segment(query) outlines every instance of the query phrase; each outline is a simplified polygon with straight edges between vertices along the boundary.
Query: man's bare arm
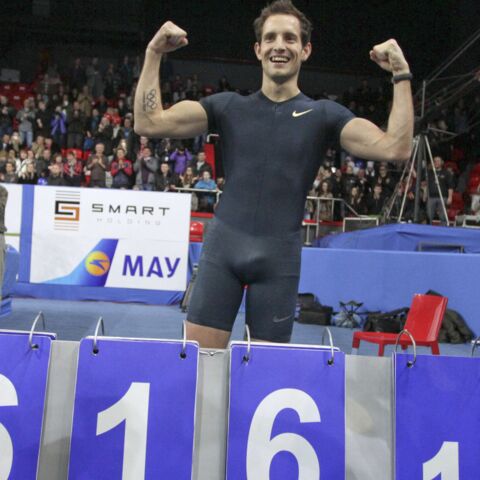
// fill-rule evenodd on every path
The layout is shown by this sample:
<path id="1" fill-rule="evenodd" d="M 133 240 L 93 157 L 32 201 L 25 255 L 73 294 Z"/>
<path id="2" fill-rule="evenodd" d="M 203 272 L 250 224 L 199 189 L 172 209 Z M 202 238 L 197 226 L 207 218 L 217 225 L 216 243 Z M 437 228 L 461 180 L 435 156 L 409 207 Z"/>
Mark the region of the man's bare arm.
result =
<path id="1" fill-rule="evenodd" d="M 341 146 L 354 155 L 368 160 L 401 160 L 405 161 L 410 158 L 413 140 L 413 128 L 414 122 L 413 105 L 410 81 L 405 80 L 394 85 L 393 103 L 388 122 L 387 132 L 383 131 L 371 122 L 365 119 L 357 118 L 348 122 L 341 132 Z M 394 76 L 409 73 L 409 67 L 400 48 L 395 40 L 391 40 L 376 46 L 370 53 L 370 57 L 384 69 L 391 72 Z"/>
<path id="2" fill-rule="evenodd" d="M 145 61 L 136 91 L 134 105 L 135 132 L 140 135 L 151 137 L 190 138 L 198 135 L 206 131 L 208 127 L 207 115 L 200 103 L 193 101 L 182 101 L 163 111 L 159 79 L 161 59 L 163 54 L 171 52 L 188 44 L 187 33 L 171 22 L 166 22 L 159 30 L 147 47 L 145 55 Z"/>

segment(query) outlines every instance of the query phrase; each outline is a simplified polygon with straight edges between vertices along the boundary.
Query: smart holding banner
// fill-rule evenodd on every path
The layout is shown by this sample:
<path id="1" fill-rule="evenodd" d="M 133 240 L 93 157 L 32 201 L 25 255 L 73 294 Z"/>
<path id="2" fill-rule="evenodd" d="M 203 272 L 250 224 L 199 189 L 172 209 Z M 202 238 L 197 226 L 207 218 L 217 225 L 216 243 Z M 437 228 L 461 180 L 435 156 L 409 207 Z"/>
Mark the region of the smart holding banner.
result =
<path id="1" fill-rule="evenodd" d="M 4 333 L 0 335 L 0 479 L 12 479 L 33 480 L 37 478 L 37 474 L 48 371 L 50 358 L 51 344 L 52 339 L 44 335 L 33 335 L 31 345 L 27 334 Z"/>
<path id="2" fill-rule="evenodd" d="M 186 287 L 188 256 L 190 207 L 190 195 L 177 193 L 120 191 L 115 190 L 63 188 L 35 188 L 30 282 L 95 287 L 140 289 L 170 291 L 183 291 Z"/>
<path id="3" fill-rule="evenodd" d="M 480 455 L 480 359 L 442 356 L 417 356 L 415 360 L 412 355 L 394 354 L 395 405 L 395 480 L 475 480 L 479 479 L 478 462 Z"/>
<path id="4" fill-rule="evenodd" d="M 303 480 L 336 479 L 345 479 L 345 355 L 336 349 L 333 358 L 331 349 L 320 347 L 290 345 L 286 346 L 256 344 L 249 347 L 243 342 L 231 344 L 229 427 L 228 432 L 227 480 L 260 480 L 298 478 Z"/>
<path id="5" fill-rule="evenodd" d="M 197 371 L 199 350 L 197 343 L 153 340 L 117 339 L 102 337 L 94 346 L 94 339 L 89 338 L 81 340 L 76 387 L 69 472 L 69 479 L 113 479 L 132 480 L 160 478 L 182 480 L 191 479 L 192 468 Z"/>

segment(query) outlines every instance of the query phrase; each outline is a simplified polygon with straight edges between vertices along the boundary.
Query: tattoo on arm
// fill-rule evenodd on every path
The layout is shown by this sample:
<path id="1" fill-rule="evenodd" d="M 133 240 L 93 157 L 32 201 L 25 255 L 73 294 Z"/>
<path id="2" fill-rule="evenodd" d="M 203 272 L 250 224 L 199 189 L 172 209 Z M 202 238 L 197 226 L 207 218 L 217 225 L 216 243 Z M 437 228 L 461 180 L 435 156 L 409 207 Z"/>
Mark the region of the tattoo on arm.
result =
<path id="1" fill-rule="evenodd" d="M 158 105 L 158 102 L 156 89 L 151 89 L 150 91 L 146 92 L 143 93 L 143 111 L 146 112 L 150 112 L 156 109 Z"/>

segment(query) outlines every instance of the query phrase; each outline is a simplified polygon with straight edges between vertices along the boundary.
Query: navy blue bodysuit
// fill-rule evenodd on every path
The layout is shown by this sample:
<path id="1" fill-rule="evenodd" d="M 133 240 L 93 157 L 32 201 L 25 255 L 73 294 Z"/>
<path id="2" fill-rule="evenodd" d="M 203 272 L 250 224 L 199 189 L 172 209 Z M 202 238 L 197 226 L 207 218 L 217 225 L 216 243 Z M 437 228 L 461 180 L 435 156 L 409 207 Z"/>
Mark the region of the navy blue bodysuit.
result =
<path id="1" fill-rule="evenodd" d="M 315 101 L 301 93 L 285 102 L 273 102 L 260 91 L 246 97 L 230 92 L 213 95 L 200 100 L 208 116 L 209 130 L 219 133 L 223 156 L 225 176 L 224 191 L 217 206 L 215 219 L 209 226 L 200 261 L 198 277 L 192 294 L 188 317 L 190 322 L 230 331 L 241 303 L 243 288 L 247 286 L 246 320 L 255 339 L 288 343 L 290 339 L 294 316 L 300 269 L 301 243 L 301 227 L 306 197 L 316 175 L 327 147 L 333 143 L 338 143 L 342 129 L 354 116 L 349 110 L 334 102 L 327 100 Z"/>

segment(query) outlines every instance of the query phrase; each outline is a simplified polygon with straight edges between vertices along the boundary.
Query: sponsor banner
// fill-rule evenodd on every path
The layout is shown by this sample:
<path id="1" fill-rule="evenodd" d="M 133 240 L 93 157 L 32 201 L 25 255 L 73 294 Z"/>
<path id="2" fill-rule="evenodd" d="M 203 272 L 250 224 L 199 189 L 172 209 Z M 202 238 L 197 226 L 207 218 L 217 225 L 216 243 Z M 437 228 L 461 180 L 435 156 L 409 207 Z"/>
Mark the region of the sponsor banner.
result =
<path id="1" fill-rule="evenodd" d="M 188 266 L 188 243 L 190 211 L 190 195 L 154 192 L 138 192 L 92 189 L 36 188 L 32 241 L 31 283 L 48 283 L 53 284 L 180 291 L 185 289 Z"/>
<path id="2" fill-rule="evenodd" d="M 395 479 L 400 480 L 420 479 L 425 480 L 473 480 L 479 478 L 478 469 L 478 460 L 480 453 L 480 358 L 470 358 L 422 355 L 417 357 L 414 365 L 410 367 L 406 363 L 413 360 L 413 355 L 398 354 L 394 355 L 395 402 Z"/>
<path id="3" fill-rule="evenodd" d="M 0 465 L 0 479 L 12 479 L 33 480 L 37 478 L 37 469 L 40 447 L 45 399 L 47 379 L 52 339 L 43 335 L 34 335 L 32 340 L 37 348 L 31 348 L 28 335 L 11 333 L 0 335 L 0 444 L 1 448 Z"/>
<path id="4" fill-rule="evenodd" d="M 345 355 L 336 350 L 333 364 L 328 364 L 332 354 L 330 349 L 308 346 L 251 345 L 249 354 L 245 342 L 233 343 L 231 349 L 229 418 L 226 479 L 230 480 L 299 478 L 300 479 L 345 479 Z"/>
<path id="5" fill-rule="evenodd" d="M 6 243 L 14 247 L 18 252 L 20 247 L 21 220 L 22 218 L 22 185 L 10 184 L 1 184 L 8 190 L 8 197 L 5 215 L 5 225 L 7 229 L 6 236 Z"/>
<path id="6" fill-rule="evenodd" d="M 101 480 L 122 479 L 126 480 L 157 479 L 191 480 L 192 470 L 198 359 L 199 351 L 197 344 L 167 341 L 115 339 L 98 338 L 96 350 L 91 337 L 81 341 L 76 385 L 69 472 L 69 479 L 90 479 Z"/>

